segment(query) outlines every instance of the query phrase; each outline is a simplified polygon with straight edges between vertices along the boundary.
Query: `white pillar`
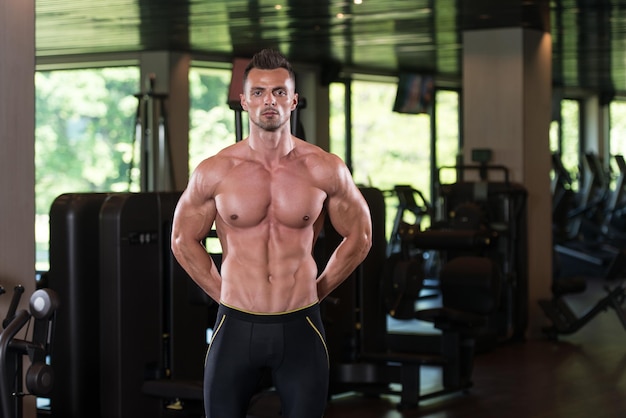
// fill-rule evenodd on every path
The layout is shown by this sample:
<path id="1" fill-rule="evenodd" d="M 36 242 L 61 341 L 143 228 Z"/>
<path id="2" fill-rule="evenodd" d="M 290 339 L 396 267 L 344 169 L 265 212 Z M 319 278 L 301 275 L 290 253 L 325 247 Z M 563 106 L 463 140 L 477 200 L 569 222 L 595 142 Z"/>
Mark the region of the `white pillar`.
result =
<path id="1" fill-rule="evenodd" d="M 302 109 L 300 113 L 300 118 L 305 134 L 307 142 L 317 145 L 325 150 L 329 150 L 330 134 L 330 130 L 328 121 L 330 116 L 330 101 L 329 97 L 328 86 L 323 86 L 319 81 L 319 68 L 304 66 L 296 67 L 297 89 L 300 98 L 306 100 L 306 108 Z"/>
<path id="2" fill-rule="evenodd" d="M 551 36 L 541 31 L 521 28 L 506 28 L 465 31 L 463 39 L 463 98 L 464 160 L 471 161 L 472 148 L 491 148 L 493 152 L 493 163 L 509 167 L 512 181 L 522 184 L 528 190 L 528 241 L 529 319 L 528 336 L 539 336 L 546 320 L 537 303 L 538 299 L 549 298 L 552 275 L 552 254 L 551 217 L 549 128 L 551 113 Z"/>
<path id="3" fill-rule="evenodd" d="M 0 297 L 0 318 L 4 318 L 8 308 L 13 288 L 19 284 L 24 286 L 25 290 L 19 309 L 27 309 L 30 296 L 35 288 L 35 247 L 34 240 L 35 206 L 34 183 L 34 111 L 35 23 L 34 0 L 5 0 L 0 3 L 0 75 L 0 258 L 0 283 L 8 292 Z M 36 417 L 35 402 L 33 397 L 24 397 L 24 417 Z"/>

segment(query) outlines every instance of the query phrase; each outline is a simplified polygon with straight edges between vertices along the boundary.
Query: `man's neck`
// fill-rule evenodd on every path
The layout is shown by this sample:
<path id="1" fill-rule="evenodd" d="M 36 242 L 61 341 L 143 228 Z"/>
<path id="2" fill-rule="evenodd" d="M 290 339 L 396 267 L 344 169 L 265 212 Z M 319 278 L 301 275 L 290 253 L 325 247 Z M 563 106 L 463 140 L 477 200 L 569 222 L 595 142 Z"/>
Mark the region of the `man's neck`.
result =
<path id="1" fill-rule="evenodd" d="M 282 129 L 278 131 L 266 131 L 258 129 L 252 129 L 248 138 L 248 144 L 255 157 L 260 159 L 269 164 L 277 161 L 291 152 L 295 146 L 295 144 L 289 129 Z"/>

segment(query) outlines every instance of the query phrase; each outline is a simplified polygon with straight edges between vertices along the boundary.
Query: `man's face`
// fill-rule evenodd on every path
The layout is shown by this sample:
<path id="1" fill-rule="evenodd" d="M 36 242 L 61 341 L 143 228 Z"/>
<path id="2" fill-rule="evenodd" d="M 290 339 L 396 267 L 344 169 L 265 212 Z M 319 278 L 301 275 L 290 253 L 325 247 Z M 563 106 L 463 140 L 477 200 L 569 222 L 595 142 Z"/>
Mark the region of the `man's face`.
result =
<path id="1" fill-rule="evenodd" d="M 244 92 L 241 96 L 241 106 L 248 112 L 251 123 L 267 131 L 276 131 L 289 121 L 291 111 L 296 108 L 298 101 L 298 96 L 295 92 L 294 80 L 289 77 L 289 72 L 285 69 L 281 68 L 270 70 L 263 70 L 254 68 L 249 73 L 244 88 Z"/>

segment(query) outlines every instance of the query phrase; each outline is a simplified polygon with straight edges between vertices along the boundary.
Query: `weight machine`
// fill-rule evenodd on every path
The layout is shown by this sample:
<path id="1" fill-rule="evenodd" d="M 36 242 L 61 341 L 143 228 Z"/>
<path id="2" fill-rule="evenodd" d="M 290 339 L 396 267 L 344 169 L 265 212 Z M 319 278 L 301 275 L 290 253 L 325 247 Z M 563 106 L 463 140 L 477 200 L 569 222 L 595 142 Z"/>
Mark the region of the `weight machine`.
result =
<path id="1" fill-rule="evenodd" d="M 147 91 L 138 93 L 134 95 L 138 100 L 135 122 L 135 127 L 133 143 L 133 155 L 129 169 L 128 190 L 131 190 L 132 180 L 132 175 L 135 165 L 136 147 L 139 146 L 140 164 L 140 171 L 141 175 L 140 186 L 140 191 L 165 191 L 172 190 L 176 184 L 174 176 L 172 157 L 169 140 L 169 132 L 167 110 L 165 104 L 169 95 L 155 92 L 156 76 L 150 73 L 147 82 Z"/>
<path id="2" fill-rule="evenodd" d="M 143 393 L 144 382 L 164 379 L 201 381 L 203 360 L 206 347 L 206 330 L 211 323 L 210 308 L 207 304 L 190 303 L 190 295 L 197 295 L 196 286 L 173 258 L 169 246 L 172 218 L 180 192 L 147 192 L 143 193 L 72 193 L 59 196 L 53 203 L 50 213 L 50 270 L 47 275 L 49 284 L 65 302 L 59 309 L 56 343 L 64 348 L 51 354 L 51 363 L 57 371 L 57 385 L 50 396 L 52 417 L 83 418 L 98 410 L 105 417 L 163 416 L 163 401 Z"/>
<path id="3" fill-rule="evenodd" d="M 442 184 L 439 189 L 440 204 L 438 208 L 444 221 L 456 223 L 459 229 L 470 230 L 477 224 L 483 224 L 486 229 L 498 237 L 494 244 L 486 247 L 482 255 L 491 258 L 500 269 L 502 276 L 501 301 L 497 313 L 498 319 L 493 321 L 500 340 L 524 341 L 528 321 L 528 263 L 527 240 L 527 192 L 523 185 L 510 181 L 508 167 L 489 164 L 487 159 L 476 158 L 476 164 L 440 168 L 440 170 L 453 169 L 457 171 L 458 182 L 451 184 Z M 471 173 L 478 174 L 478 179 L 470 181 L 466 179 Z M 499 174 L 501 178 L 497 179 L 489 178 Z"/>
<path id="4" fill-rule="evenodd" d="M 471 378 L 476 340 L 490 328 L 490 316 L 499 304 L 501 280 L 498 267 L 488 257 L 460 256 L 442 266 L 439 279 L 443 305 L 429 310 L 415 311 L 415 301 L 421 289 L 419 265 L 406 260 L 393 261 L 394 267 L 389 270 L 384 229 L 385 207 L 383 193 L 375 188 L 360 188 L 372 213 L 373 244 L 368 256 L 352 275 L 331 294 L 331 299 L 338 302 L 322 304 L 331 365 L 330 394 L 354 391 L 368 395 L 395 394 L 400 396 L 399 409 L 417 407 L 420 401 L 468 389 L 472 384 Z M 425 347 L 420 339 L 414 339 L 412 345 L 404 347 L 395 346 L 387 331 L 387 314 L 398 318 L 417 319 L 433 323 L 441 332 L 436 338 L 436 348 Z M 443 239 L 437 230 L 428 238 L 420 236 L 426 232 L 398 228 L 404 244 L 418 236 L 429 242 L 427 248 L 437 248 L 436 242 L 451 244 L 454 239 L 460 247 L 468 243 L 473 246 L 480 242 L 467 238 L 465 233 L 459 238 L 445 230 Z M 317 246 L 316 260 L 322 265 L 335 247 L 340 237 L 327 222 Z M 420 370 L 422 366 L 433 366 L 442 368 L 442 388 L 423 393 L 420 384 Z M 387 271 L 393 271 L 393 277 L 388 277 Z"/>
<path id="5" fill-rule="evenodd" d="M 14 289 L 13 296 L 6 316 L 3 322 L 3 329 L 0 333 L 0 409 L 2 417 L 11 418 L 21 418 L 23 414 L 23 397 L 29 395 L 47 397 L 51 392 L 54 385 L 54 375 L 53 368 L 46 363 L 46 357 L 50 354 L 54 327 L 55 313 L 59 304 L 57 294 L 50 289 L 38 289 L 31 296 L 29 303 L 29 310 L 16 310 L 24 290 L 23 286 L 17 285 Z M 28 328 L 31 318 L 35 318 L 31 340 L 15 338 L 18 333 Z M 23 364 L 24 356 L 28 356 L 30 364 L 23 379 Z M 0 286 L 0 296 L 5 292 L 4 288 Z M 27 392 L 23 389 L 24 384 Z"/>

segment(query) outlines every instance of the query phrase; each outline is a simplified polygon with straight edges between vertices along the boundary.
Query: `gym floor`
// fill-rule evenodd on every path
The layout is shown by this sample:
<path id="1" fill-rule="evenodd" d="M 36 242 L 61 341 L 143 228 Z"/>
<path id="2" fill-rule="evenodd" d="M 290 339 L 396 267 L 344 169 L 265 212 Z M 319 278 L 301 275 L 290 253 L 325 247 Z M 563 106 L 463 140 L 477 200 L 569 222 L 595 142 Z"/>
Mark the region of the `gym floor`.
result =
<path id="1" fill-rule="evenodd" d="M 537 340 L 501 345 L 476 357 L 473 378 L 474 385 L 469 391 L 423 401 L 416 409 L 398 411 L 396 406 L 399 398 L 395 396 L 365 397 L 358 394 L 347 394 L 333 397 L 328 406 L 325 418 L 389 418 L 412 417 L 439 418 L 553 418 L 557 417 L 578 418 L 620 418 L 626 416 L 626 333 L 614 311 L 610 309 L 601 313 L 573 335 L 559 337 L 558 341 Z M 584 293 L 567 297 L 569 305 L 581 315 L 606 293 L 602 286 L 610 283 L 599 280 L 590 280 Z M 279 405 L 275 397 L 268 396 L 261 399 L 252 407 L 248 418 L 278 418 Z M 437 368 L 422 367 L 422 394 L 438 386 L 440 375 Z"/>

